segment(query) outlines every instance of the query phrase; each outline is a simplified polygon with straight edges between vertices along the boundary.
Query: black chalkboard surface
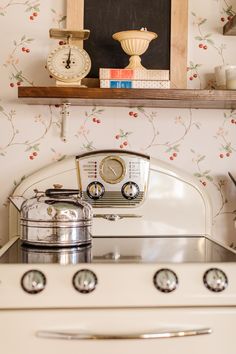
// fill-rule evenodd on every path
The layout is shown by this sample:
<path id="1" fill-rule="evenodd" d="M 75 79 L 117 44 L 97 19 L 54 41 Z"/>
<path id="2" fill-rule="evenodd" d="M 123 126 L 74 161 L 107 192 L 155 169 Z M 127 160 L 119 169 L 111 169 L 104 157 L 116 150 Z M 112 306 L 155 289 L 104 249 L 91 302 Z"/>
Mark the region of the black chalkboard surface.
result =
<path id="1" fill-rule="evenodd" d="M 145 26 L 149 31 L 156 32 L 159 37 L 151 42 L 147 51 L 141 57 L 143 65 L 148 69 L 170 69 L 170 32 L 171 10 L 171 0 L 84 0 L 84 28 L 91 31 L 89 39 L 84 42 L 84 48 L 90 55 L 92 62 L 92 68 L 88 77 L 98 77 L 99 68 L 124 68 L 129 63 L 129 56 L 125 54 L 121 47 L 119 42 L 112 39 L 112 35 L 118 31 L 140 29 Z"/>

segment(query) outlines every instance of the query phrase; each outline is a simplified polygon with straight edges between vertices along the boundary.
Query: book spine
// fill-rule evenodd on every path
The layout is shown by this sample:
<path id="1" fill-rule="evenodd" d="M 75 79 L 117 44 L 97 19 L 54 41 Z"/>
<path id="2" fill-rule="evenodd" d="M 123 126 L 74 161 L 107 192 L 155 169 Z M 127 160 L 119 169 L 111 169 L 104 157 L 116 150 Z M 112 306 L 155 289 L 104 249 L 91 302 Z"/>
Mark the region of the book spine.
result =
<path id="1" fill-rule="evenodd" d="M 153 89 L 166 89 L 170 88 L 170 81 L 165 80 L 163 81 L 157 80 L 159 81 L 148 80 L 150 81 L 144 80 L 100 80 L 100 87 L 103 88 L 134 88 Z"/>
<path id="2" fill-rule="evenodd" d="M 107 79 L 122 80 L 169 80 L 169 70 L 150 70 L 128 69 L 118 69 L 100 68 L 99 71 L 99 78 L 107 80 Z"/>

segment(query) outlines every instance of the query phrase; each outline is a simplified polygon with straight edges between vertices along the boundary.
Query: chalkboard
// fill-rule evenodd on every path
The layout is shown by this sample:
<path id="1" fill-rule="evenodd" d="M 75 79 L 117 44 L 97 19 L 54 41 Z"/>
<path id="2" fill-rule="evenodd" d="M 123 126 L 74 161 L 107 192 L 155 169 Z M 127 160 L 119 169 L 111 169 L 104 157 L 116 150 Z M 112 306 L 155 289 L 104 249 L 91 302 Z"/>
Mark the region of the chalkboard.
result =
<path id="1" fill-rule="evenodd" d="M 84 47 L 91 57 L 92 63 L 92 68 L 88 77 L 98 77 L 99 67 L 108 68 L 123 68 L 129 64 L 129 56 L 125 54 L 121 47 L 119 42 L 112 39 L 112 34 L 120 31 L 127 30 L 141 29 L 142 27 L 146 27 L 150 31 L 158 33 L 158 38 L 150 42 L 149 48 L 141 57 L 143 66 L 149 69 L 170 69 L 170 49 L 171 15 L 171 0 L 84 0 L 84 28 L 91 31 L 89 39 L 84 42 Z"/>

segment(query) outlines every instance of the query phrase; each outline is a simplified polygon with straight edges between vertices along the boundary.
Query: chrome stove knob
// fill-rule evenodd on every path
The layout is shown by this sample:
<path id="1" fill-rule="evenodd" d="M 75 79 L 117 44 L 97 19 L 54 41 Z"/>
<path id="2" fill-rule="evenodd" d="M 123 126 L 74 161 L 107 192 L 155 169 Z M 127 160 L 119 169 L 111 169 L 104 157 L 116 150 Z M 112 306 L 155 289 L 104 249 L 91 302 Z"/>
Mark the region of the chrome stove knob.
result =
<path id="1" fill-rule="evenodd" d="M 32 270 L 28 271 L 22 276 L 21 281 L 21 285 L 24 291 L 30 294 L 36 294 L 44 290 L 46 285 L 46 278 L 44 274 L 40 271 L 36 270 Z"/>
<path id="2" fill-rule="evenodd" d="M 173 291 L 177 288 L 178 284 L 178 280 L 177 276 L 172 270 L 168 269 L 160 269 L 154 274 L 153 281 L 156 288 L 160 291 L 165 293 L 169 293 Z"/>
<path id="3" fill-rule="evenodd" d="M 76 273 L 75 274 L 72 281 L 73 283 L 74 288 L 81 293 L 89 293 L 95 290 L 97 283 L 97 278 L 95 274 L 95 273 L 90 270 L 86 269 L 82 269 Z"/>
<path id="4" fill-rule="evenodd" d="M 215 268 L 211 268 L 204 273 L 203 280 L 204 284 L 206 287 L 208 289 L 214 292 L 220 292 L 226 289 L 226 288 L 228 284 L 228 279 L 226 275 L 222 270 Z"/>
<path id="5" fill-rule="evenodd" d="M 121 190 L 122 194 L 126 199 L 131 200 L 136 198 L 139 194 L 139 187 L 135 182 L 129 181 L 123 185 Z"/>
<path id="6" fill-rule="evenodd" d="M 90 183 L 87 188 L 87 193 L 90 198 L 96 200 L 96 199 L 100 199 L 103 196 L 105 192 L 105 188 L 104 187 L 100 182 L 94 181 L 95 182 Z"/>

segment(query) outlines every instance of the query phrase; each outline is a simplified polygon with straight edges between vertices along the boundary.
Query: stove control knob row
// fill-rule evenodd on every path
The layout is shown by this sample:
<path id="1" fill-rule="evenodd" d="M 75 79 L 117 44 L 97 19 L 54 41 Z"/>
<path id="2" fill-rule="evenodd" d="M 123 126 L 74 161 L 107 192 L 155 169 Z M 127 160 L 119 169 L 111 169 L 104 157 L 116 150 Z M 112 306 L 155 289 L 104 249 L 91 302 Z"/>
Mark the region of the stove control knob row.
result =
<path id="1" fill-rule="evenodd" d="M 226 289 L 226 288 L 228 284 L 228 279 L 225 273 L 221 270 L 217 268 L 210 268 L 204 273 L 203 280 L 205 287 L 211 291 L 216 292 L 220 292 Z"/>
<path id="2" fill-rule="evenodd" d="M 172 270 L 165 268 L 158 270 L 154 275 L 153 279 L 154 285 L 158 290 L 165 293 L 169 293 L 173 291 L 177 288 L 178 284 L 178 278 L 176 274 Z"/>
<path id="3" fill-rule="evenodd" d="M 86 269 L 82 269 L 75 273 L 75 274 L 72 281 L 74 287 L 78 292 L 86 294 L 91 292 L 94 291 L 97 285 L 97 278 L 95 274 L 95 273 L 90 270 Z"/>
<path id="4" fill-rule="evenodd" d="M 21 285 L 24 291 L 30 294 L 35 294 L 39 293 L 45 289 L 46 283 L 46 278 L 44 274 L 41 271 L 37 270 L 30 270 L 23 274 L 23 275 L 21 279 Z"/>

